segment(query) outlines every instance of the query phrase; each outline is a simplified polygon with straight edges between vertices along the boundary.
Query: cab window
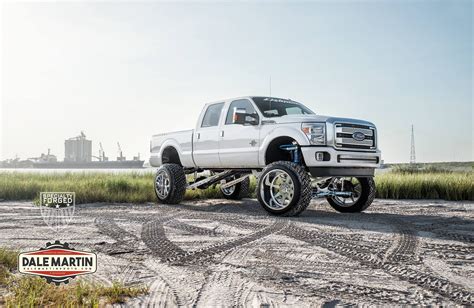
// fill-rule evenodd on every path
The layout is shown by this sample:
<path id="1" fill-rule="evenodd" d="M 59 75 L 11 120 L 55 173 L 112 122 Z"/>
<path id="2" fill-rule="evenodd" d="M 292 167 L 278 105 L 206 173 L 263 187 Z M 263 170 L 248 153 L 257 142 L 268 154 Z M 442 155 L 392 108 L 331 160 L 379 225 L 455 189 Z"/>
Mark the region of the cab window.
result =
<path id="1" fill-rule="evenodd" d="M 226 125 L 231 124 L 233 124 L 233 113 L 235 108 L 240 108 L 245 109 L 247 114 L 254 114 L 254 117 L 247 116 L 247 120 L 250 121 L 254 121 L 258 124 L 258 115 L 255 109 L 250 101 L 246 99 L 240 99 L 242 100 L 237 100 L 232 102 L 229 107 L 226 118 L 226 122 L 225 123 Z"/>
<path id="2" fill-rule="evenodd" d="M 219 120 L 224 103 L 219 103 L 217 104 L 209 105 L 206 111 L 202 121 L 201 127 L 209 127 L 218 126 Z"/>

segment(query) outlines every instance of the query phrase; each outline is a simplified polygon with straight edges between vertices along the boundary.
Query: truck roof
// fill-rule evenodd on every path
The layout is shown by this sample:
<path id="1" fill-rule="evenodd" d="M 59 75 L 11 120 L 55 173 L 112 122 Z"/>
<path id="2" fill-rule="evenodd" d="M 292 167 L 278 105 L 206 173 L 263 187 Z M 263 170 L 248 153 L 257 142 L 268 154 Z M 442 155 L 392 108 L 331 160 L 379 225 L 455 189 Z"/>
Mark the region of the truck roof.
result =
<path id="1" fill-rule="evenodd" d="M 237 100 L 242 99 L 251 99 L 255 97 L 264 98 L 270 98 L 275 99 L 289 101 L 293 101 L 293 102 L 295 101 L 289 98 L 282 98 L 270 96 L 256 95 L 251 95 L 249 96 L 245 96 L 235 97 L 217 100 L 215 100 L 211 102 L 206 103 L 205 106 L 213 104 L 220 103 L 224 102 Z"/>

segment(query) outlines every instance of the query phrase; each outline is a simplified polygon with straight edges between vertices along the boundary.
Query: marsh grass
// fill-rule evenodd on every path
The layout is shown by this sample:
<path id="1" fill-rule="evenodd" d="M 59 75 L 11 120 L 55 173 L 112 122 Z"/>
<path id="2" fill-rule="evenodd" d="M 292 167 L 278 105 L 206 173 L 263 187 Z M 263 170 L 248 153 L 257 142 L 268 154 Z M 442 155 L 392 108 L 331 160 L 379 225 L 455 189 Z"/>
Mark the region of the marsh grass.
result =
<path id="1" fill-rule="evenodd" d="M 147 287 L 139 286 L 126 286 L 121 283 L 115 282 L 110 286 L 106 286 L 79 281 L 66 285 L 58 286 L 47 283 L 43 278 L 28 276 L 15 277 L 10 279 L 8 287 L 9 294 L 5 298 L 6 307 L 45 307 L 95 307 L 104 306 L 108 304 L 124 303 L 129 298 L 140 296 L 149 292 Z"/>
<path id="2" fill-rule="evenodd" d="M 377 198 L 404 199 L 439 199 L 459 201 L 460 200 L 474 200 L 474 173 L 470 172 L 443 172 L 427 172 L 419 171 L 411 172 L 405 170 L 401 171 L 396 171 L 378 175 L 376 178 Z"/>
<path id="3" fill-rule="evenodd" d="M 17 268 L 18 256 L 18 252 L 16 251 L 4 248 L 0 248 L 0 266 L 2 266 L 11 271 Z"/>
<path id="4" fill-rule="evenodd" d="M 9 280 L 11 276 L 11 271 L 15 270 L 17 268 L 18 256 L 18 252 L 16 251 L 3 248 L 0 248 L 0 286 L 5 285 L 6 285 Z"/>
<path id="5" fill-rule="evenodd" d="M 0 173 L 0 199 L 11 200 L 33 200 L 39 197 L 39 192 L 44 192 L 51 191 L 62 192 L 67 191 L 76 193 L 76 203 L 105 202 L 126 202 L 141 203 L 153 200 L 154 196 L 153 185 L 153 174 L 140 174 L 136 173 L 120 174 L 94 173 L 51 173 L 47 174 L 29 173 Z"/>
<path id="6" fill-rule="evenodd" d="M 51 191 L 67 191 L 76 192 L 76 204 L 101 202 L 122 203 L 137 203 L 156 202 L 156 197 L 153 188 L 153 173 L 142 174 L 138 173 L 50 173 L 46 174 L 34 173 L 0 173 L 0 199 L 9 200 L 37 200 L 40 192 Z M 411 169 L 405 168 L 395 168 L 391 171 L 376 176 L 377 197 L 382 198 L 405 199 L 434 199 L 457 200 L 474 200 L 474 172 L 457 172 L 434 169 Z M 218 187 L 212 186 L 204 190 L 188 190 L 185 196 L 187 200 L 213 198 L 223 198 Z M 256 180 L 252 177 L 250 182 L 251 196 L 255 197 Z"/>

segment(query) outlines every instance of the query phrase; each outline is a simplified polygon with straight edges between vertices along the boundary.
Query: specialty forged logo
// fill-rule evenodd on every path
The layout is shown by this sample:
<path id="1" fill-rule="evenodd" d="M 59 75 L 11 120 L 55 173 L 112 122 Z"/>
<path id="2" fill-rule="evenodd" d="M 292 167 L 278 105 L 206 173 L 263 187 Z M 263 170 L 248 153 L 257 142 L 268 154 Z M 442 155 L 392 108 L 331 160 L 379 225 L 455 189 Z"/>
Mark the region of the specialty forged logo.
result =
<path id="1" fill-rule="evenodd" d="M 62 228 L 66 226 L 71 222 L 74 215 L 75 209 L 75 192 L 40 192 L 40 208 L 41 214 L 45 223 L 52 229 L 57 232 Z"/>
<path id="2" fill-rule="evenodd" d="M 20 253 L 18 257 L 18 269 L 20 273 L 40 276 L 45 279 L 50 283 L 54 283 L 58 285 L 62 283 L 68 284 L 69 280 L 75 278 L 76 276 L 94 273 L 97 269 L 97 257 L 95 253 L 76 250 L 70 247 L 68 243 L 62 243 L 56 241 L 53 243 L 47 243 L 45 247 L 35 251 Z"/>

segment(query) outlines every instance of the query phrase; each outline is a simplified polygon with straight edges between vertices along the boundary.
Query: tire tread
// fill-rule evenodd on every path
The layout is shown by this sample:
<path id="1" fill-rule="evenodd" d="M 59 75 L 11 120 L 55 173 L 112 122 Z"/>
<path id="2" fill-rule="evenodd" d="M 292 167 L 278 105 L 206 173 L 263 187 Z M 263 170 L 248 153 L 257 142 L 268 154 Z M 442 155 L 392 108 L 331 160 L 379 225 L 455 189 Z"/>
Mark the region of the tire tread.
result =
<path id="1" fill-rule="evenodd" d="M 156 193 L 156 189 L 155 192 L 159 201 L 164 204 L 179 204 L 183 199 L 186 191 L 187 183 L 186 176 L 184 172 L 183 167 L 177 164 L 168 163 L 170 164 L 164 164 L 158 169 L 157 174 L 160 169 L 165 169 L 168 173 L 170 177 L 170 191 L 168 195 L 165 199 L 160 199 Z"/>

